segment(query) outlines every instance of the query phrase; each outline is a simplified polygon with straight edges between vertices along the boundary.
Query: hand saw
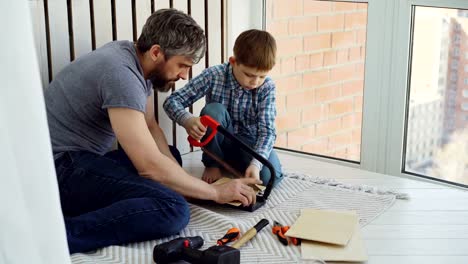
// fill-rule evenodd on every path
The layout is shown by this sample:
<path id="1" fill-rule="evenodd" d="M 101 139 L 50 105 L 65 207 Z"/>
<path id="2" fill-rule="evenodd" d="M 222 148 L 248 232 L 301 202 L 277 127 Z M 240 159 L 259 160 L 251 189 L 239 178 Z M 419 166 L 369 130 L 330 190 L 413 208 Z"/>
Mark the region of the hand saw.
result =
<path id="1" fill-rule="evenodd" d="M 241 178 L 243 176 L 228 164 L 208 150 L 205 147 L 214 137 L 218 132 L 231 140 L 239 146 L 239 147 L 247 152 L 269 169 L 271 176 L 269 181 L 266 185 L 266 189 L 264 191 L 257 194 L 256 203 L 250 205 L 246 207 L 240 206 L 232 206 L 232 207 L 252 212 L 264 205 L 266 203 L 267 199 L 270 194 L 273 187 L 276 176 L 275 170 L 270 162 L 226 129 L 210 116 L 205 115 L 200 117 L 201 123 L 206 127 L 211 128 L 211 133 L 202 141 L 198 141 L 190 136 L 188 138 L 189 143 L 193 146 L 200 147 L 204 152 L 215 160 L 232 173 L 237 177 Z"/>

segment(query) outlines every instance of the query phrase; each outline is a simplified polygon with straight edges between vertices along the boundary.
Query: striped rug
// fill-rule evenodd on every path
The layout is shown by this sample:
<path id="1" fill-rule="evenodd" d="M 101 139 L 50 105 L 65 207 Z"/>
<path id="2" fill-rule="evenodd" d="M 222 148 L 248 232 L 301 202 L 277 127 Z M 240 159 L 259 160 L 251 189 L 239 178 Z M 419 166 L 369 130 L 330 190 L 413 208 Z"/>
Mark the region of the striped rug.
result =
<path id="1" fill-rule="evenodd" d="M 282 183 L 273 190 L 266 205 L 252 213 L 214 205 L 190 205 L 191 211 L 191 219 L 187 227 L 181 232 L 179 236 L 201 236 L 205 239 L 204 249 L 216 244 L 216 240 L 223 236 L 228 229 L 234 226 L 245 232 L 263 218 L 268 219 L 271 223 L 275 220 L 283 224 L 292 225 L 297 218 L 301 208 L 329 209 L 342 210 L 355 210 L 358 214 L 361 227 L 367 224 L 392 205 L 396 198 L 403 199 L 407 198 L 404 194 L 374 188 L 367 186 L 348 186 L 332 180 L 312 177 L 303 174 L 287 173 Z M 271 224 L 257 234 L 258 235 L 241 248 L 241 263 L 302 263 L 300 251 L 300 247 L 294 246 L 284 246 L 271 234 Z M 154 245 L 179 237 L 174 236 L 163 239 L 119 246 L 112 246 L 85 254 L 75 254 L 71 256 L 73 263 L 112 263 L 139 264 L 154 263 L 152 256 Z"/>

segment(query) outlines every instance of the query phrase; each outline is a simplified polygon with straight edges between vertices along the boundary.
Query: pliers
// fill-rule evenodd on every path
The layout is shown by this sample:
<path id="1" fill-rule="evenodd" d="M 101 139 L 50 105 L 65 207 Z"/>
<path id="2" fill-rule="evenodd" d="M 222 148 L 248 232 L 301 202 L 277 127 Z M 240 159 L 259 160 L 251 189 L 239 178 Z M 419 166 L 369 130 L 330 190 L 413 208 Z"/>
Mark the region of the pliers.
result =
<path id="1" fill-rule="evenodd" d="M 278 239 L 282 244 L 286 246 L 290 243 L 291 243 L 294 245 L 299 245 L 301 244 L 301 240 L 297 238 L 290 237 L 288 241 L 288 239 L 285 235 L 285 234 L 289 229 L 291 227 L 281 225 L 279 222 L 275 221 L 274 220 L 274 224 L 272 228 L 272 233 L 277 235 Z"/>

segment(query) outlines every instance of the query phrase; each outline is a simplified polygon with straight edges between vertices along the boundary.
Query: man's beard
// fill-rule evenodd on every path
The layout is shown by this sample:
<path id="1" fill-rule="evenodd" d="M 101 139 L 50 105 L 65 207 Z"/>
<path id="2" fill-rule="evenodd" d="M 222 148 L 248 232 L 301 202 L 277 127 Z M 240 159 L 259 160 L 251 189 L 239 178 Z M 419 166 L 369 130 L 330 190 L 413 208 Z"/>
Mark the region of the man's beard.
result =
<path id="1" fill-rule="evenodd" d="M 149 78 L 153 85 L 153 89 L 154 89 L 160 92 L 167 92 L 171 90 L 174 85 L 174 82 L 177 80 L 169 80 L 164 77 L 159 73 L 161 72 L 157 70 L 153 72 L 153 73 Z"/>

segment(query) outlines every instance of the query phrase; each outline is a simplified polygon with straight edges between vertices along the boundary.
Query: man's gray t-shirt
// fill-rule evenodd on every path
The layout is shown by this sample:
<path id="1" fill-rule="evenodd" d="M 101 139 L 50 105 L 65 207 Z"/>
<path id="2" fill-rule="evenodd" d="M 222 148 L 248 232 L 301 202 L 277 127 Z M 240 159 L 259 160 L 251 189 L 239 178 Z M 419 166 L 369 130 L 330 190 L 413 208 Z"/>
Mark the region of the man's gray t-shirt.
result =
<path id="1" fill-rule="evenodd" d="M 145 80 L 133 43 L 128 41 L 116 41 L 109 43 L 98 49 L 75 60 L 56 75 L 45 92 L 45 98 L 49 128 L 54 154 L 66 151 L 88 151 L 102 155 L 109 151 L 116 138 L 110 123 L 107 108 L 118 107 L 130 108 L 145 113 L 147 97 L 153 92 L 151 82 Z"/>

